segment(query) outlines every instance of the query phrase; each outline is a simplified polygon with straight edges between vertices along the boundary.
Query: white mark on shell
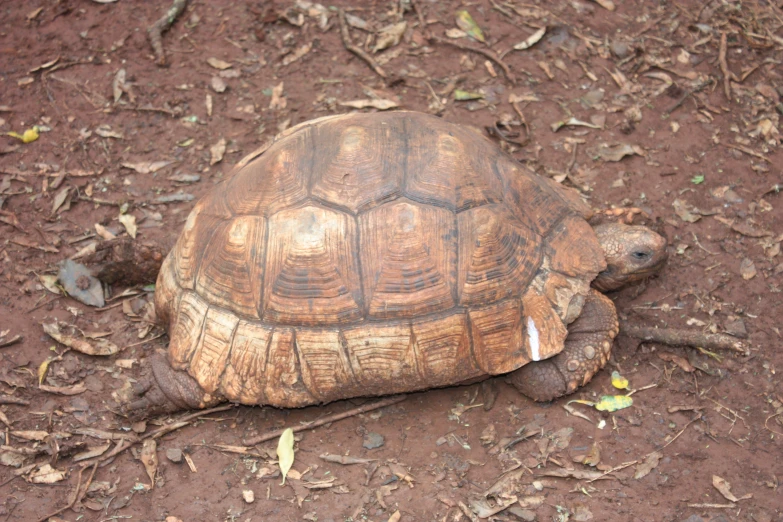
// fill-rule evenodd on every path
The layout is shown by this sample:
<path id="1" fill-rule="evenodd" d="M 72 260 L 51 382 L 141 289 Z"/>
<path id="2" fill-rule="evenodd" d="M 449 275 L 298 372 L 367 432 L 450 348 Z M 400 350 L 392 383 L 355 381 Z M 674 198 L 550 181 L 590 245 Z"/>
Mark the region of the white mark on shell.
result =
<path id="1" fill-rule="evenodd" d="M 529 343 L 531 352 L 531 356 L 533 361 L 541 361 L 540 351 L 539 332 L 534 322 L 533 318 L 530 315 L 527 319 L 527 330 L 529 338 Z"/>

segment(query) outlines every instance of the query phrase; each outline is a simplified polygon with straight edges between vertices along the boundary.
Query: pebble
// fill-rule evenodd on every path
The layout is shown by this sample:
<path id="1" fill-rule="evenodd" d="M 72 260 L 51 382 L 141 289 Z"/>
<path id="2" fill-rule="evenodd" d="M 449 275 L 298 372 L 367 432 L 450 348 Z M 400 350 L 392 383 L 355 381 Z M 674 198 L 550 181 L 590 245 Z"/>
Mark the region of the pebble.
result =
<path id="1" fill-rule="evenodd" d="M 181 463 L 183 459 L 183 455 L 181 450 L 177 448 L 168 448 L 165 453 L 167 458 L 172 462 L 177 463 Z"/>
<path id="2" fill-rule="evenodd" d="M 621 59 L 627 57 L 630 53 L 630 47 L 626 43 L 619 41 L 613 41 L 610 45 L 611 52 L 617 57 Z"/>
<path id="3" fill-rule="evenodd" d="M 382 435 L 374 432 L 367 432 L 364 437 L 363 442 L 363 447 L 367 449 L 375 449 L 381 447 L 385 444 L 385 440 Z"/>
<path id="4" fill-rule="evenodd" d="M 251 490 L 243 490 L 242 495 L 245 502 L 249 504 L 253 503 L 255 499 L 254 496 L 254 492 Z"/>

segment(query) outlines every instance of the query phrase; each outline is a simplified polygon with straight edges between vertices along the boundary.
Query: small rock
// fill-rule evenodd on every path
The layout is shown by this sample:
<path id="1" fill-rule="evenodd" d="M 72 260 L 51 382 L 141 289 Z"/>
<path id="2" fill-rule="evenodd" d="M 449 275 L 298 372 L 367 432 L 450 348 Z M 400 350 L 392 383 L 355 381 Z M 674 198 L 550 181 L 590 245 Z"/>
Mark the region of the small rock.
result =
<path id="1" fill-rule="evenodd" d="M 213 90 L 217 93 L 224 93 L 227 88 L 225 81 L 219 77 L 215 76 L 211 78 L 211 86 Z"/>
<path id="2" fill-rule="evenodd" d="M 730 335 L 743 339 L 747 339 L 748 335 L 744 321 L 740 318 L 736 317 L 732 318 L 730 317 L 727 321 L 725 325 L 725 331 Z"/>
<path id="3" fill-rule="evenodd" d="M 385 444 L 385 440 L 382 435 L 374 432 L 369 432 L 365 434 L 363 441 L 363 447 L 367 449 L 375 449 L 381 447 Z"/>
<path id="4" fill-rule="evenodd" d="M 697 515 L 692 515 L 688 517 L 689 518 L 683 520 L 682 522 L 704 522 L 703 518 Z"/>
<path id="5" fill-rule="evenodd" d="M 251 490 L 243 490 L 242 495 L 245 502 L 249 504 L 253 503 L 255 499 L 254 496 L 254 492 Z"/>
<path id="6" fill-rule="evenodd" d="M 183 459 L 183 454 L 181 449 L 175 448 L 170 448 L 166 450 L 166 457 L 172 462 L 177 463 L 181 463 Z"/>
<path id="7" fill-rule="evenodd" d="M 610 45 L 610 49 L 613 54 L 618 58 L 622 59 L 626 57 L 630 54 L 630 47 L 626 43 L 619 41 L 613 41 Z"/>

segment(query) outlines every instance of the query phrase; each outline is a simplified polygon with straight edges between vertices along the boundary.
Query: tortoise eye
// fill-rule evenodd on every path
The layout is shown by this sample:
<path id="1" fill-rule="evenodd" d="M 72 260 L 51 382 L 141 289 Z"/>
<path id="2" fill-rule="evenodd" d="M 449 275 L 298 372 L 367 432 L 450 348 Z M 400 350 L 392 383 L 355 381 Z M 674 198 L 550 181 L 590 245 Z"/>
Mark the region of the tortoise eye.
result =
<path id="1" fill-rule="evenodd" d="M 645 260 L 649 258 L 651 253 L 642 251 L 637 251 L 632 253 L 632 256 L 637 260 Z"/>

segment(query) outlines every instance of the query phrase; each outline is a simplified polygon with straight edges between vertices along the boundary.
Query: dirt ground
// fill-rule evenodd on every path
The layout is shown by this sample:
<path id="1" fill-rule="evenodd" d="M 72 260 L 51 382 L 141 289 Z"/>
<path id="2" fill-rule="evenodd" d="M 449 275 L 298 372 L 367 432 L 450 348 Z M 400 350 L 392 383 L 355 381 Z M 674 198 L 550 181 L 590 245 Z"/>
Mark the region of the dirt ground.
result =
<path id="1" fill-rule="evenodd" d="M 602 1 L 338 2 L 335 8 L 291 2 L 191 1 L 162 39 L 167 67 L 157 66 L 146 30 L 169 7 L 158 2 L 40 0 L 0 5 L 0 339 L 0 420 L 5 436 L 0 454 L 0 521 L 33 521 L 74 503 L 49 520 L 414 521 L 502 520 L 783 521 L 783 409 L 781 317 L 783 210 L 779 123 L 783 108 L 783 5 L 780 1 L 664 0 Z M 730 333 L 749 342 L 750 355 L 643 344 L 620 337 L 608 367 L 575 395 L 547 404 L 533 404 L 497 378 L 484 388 L 477 384 L 413 394 L 400 403 L 297 434 L 295 477 L 282 487 L 275 456 L 277 439 L 249 447 L 242 442 L 272 429 L 295 426 L 366 403 L 360 399 L 298 410 L 236 407 L 204 416 L 157 438 L 157 479 L 153 490 L 137 444 L 107 460 L 118 439 L 134 440 L 160 428 L 161 421 L 133 425 L 117 414 L 112 392 L 146 373 L 145 361 L 167 344 L 164 332 L 147 324 L 151 289 L 130 295 L 121 284 L 111 287 L 113 297 L 100 310 L 56 293 L 57 264 L 137 227 L 136 241 L 168 246 L 176 236 L 195 200 L 231 173 L 232 166 L 283 129 L 315 117 L 351 111 L 357 99 L 370 105 L 428 112 L 490 132 L 511 155 L 539 173 L 581 190 L 595 208 L 640 207 L 658 220 L 671 241 L 669 265 L 660 277 L 611 296 L 625 317 L 637 323 Z M 563 409 L 569 400 L 614 395 L 610 372 L 619 371 L 636 391 L 632 407 L 609 413 L 570 403 L 586 420 Z M 41 327 L 56 320 L 79 327 L 90 346 L 114 344 L 121 351 L 111 356 L 85 355 L 52 340 Z M 382 68 L 377 72 L 343 45 L 337 8 L 346 9 L 351 40 Z M 324 453 L 373 460 L 350 466 L 322 459 Z M 38 139 L 27 143 L 6 134 L 38 127 Z"/>

